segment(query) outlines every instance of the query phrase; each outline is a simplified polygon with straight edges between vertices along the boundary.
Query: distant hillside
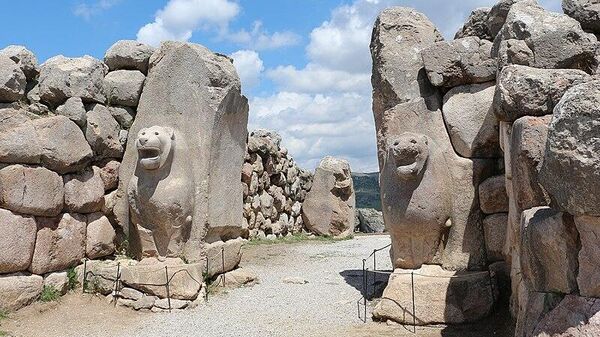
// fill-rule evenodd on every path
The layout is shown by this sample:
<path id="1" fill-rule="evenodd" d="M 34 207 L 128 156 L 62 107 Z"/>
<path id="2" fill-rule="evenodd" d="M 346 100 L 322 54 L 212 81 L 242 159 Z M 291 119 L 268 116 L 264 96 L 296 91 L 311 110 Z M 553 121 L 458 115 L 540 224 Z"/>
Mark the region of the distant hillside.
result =
<path id="1" fill-rule="evenodd" d="M 373 173 L 353 173 L 352 176 L 355 190 L 356 200 L 356 208 L 373 208 L 381 211 L 381 206 L 379 184 L 379 175 L 378 171 Z"/>

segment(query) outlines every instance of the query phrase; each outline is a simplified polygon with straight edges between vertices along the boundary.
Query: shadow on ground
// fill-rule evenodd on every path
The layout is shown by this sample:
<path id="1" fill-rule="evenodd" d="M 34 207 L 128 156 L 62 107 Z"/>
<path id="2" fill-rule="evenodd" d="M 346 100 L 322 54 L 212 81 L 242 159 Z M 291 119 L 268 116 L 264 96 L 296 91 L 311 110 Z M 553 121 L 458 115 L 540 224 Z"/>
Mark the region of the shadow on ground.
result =
<path id="1" fill-rule="evenodd" d="M 383 291 L 387 285 L 388 281 L 390 275 L 386 273 L 367 271 L 366 276 L 367 283 L 365 288 L 363 270 L 346 270 L 339 273 L 344 278 L 345 282 L 361 292 L 361 295 L 365 297 L 369 300 L 376 298 L 380 298 L 383 294 Z"/>

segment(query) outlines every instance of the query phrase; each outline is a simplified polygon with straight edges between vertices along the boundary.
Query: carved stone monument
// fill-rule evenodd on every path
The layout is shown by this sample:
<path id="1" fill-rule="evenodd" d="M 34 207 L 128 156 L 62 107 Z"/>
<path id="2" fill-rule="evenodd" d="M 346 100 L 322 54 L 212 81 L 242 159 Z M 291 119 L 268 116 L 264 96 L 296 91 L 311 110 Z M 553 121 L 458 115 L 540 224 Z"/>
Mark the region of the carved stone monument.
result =
<path id="1" fill-rule="evenodd" d="M 190 262 L 202 261 L 210 244 L 237 238 L 244 235 L 242 216 L 242 185 L 230 183 L 240 180 L 247 133 L 248 101 L 241 93 L 241 85 L 231 60 L 225 56 L 213 53 L 204 47 L 196 44 L 176 42 L 166 42 L 151 56 L 148 76 L 142 93 L 136 118 L 130 130 L 130 135 L 120 172 L 119 201 L 114 212 L 128 237 L 131 251 L 139 257 L 181 257 Z"/>

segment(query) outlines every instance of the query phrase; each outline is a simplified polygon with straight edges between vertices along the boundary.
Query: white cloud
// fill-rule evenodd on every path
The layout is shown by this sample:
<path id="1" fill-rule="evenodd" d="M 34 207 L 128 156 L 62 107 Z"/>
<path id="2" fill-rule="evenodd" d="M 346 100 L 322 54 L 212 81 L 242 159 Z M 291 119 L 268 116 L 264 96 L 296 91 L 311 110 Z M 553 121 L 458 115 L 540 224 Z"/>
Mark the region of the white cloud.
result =
<path id="1" fill-rule="evenodd" d="M 243 88 L 251 88 L 257 86 L 260 81 L 260 76 L 264 69 L 263 61 L 261 60 L 259 55 L 256 51 L 248 50 L 238 50 L 229 56 L 234 59 L 234 65 L 241 80 Z"/>
<path id="2" fill-rule="evenodd" d="M 81 2 L 76 5 L 73 10 L 73 14 L 77 16 L 81 17 L 88 21 L 91 17 L 104 11 L 112 7 L 117 4 L 121 0 L 99 0 L 94 2 Z"/>
<path id="3" fill-rule="evenodd" d="M 267 72 L 267 76 L 277 84 L 282 89 L 288 91 L 295 91 L 305 93 L 347 92 L 370 92 L 370 73 L 349 73 L 345 71 L 337 70 L 318 64 L 309 63 L 304 69 L 298 69 L 293 66 L 279 66 Z"/>
<path id="4" fill-rule="evenodd" d="M 226 32 L 230 21 L 237 16 L 240 11 L 239 5 L 235 2 L 228 0 L 170 0 L 165 7 L 156 13 L 154 22 L 147 24 L 140 29 L 137 34 L 137 39 L 142 42 L 157 46 L 162 40 L 178 40 L 185 41 L 190 39 L 194 31 L 200 29 L 208 30 L 215 29 L 220 32 Z"/>
<path id="5" fill-rule="evenodd" d="M 301 36 L 289 31 L 269 33 L 263 29 L 263 25 L 261 21 L 255 21 L 252 30 L 250 31 L 243 29 L 237 32 L 228 34 L 226 38 L 231 41 L 250 49 L 259 50 L 274 49 L 298 44 L 301 40 Z"/>

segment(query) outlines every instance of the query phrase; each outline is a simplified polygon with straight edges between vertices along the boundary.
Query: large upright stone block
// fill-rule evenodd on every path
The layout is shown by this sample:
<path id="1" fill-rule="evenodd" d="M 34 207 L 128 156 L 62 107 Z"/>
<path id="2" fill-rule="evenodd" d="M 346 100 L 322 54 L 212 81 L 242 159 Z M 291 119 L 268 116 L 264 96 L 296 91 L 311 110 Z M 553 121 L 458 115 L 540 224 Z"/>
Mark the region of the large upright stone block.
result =
<path id="1" fill-rule="evenodd" d="M 577 281 L 581 296 L 600 297 L 600 277 L 598 270 L 600 267 L 600 218 L 587 216 L 579 216 L 575 218 L 575 224 L 579 233 L 581 247 L 578 258 L 578 269 Z"/>
<path id="2" fill-rule="evenodd" d="M 200 260 L 206 243 L 238 237 L 242 232 L 242 185 L 230 182 L 239 182 L 246 144 L 248 109 L 247 99 L 241 95 L 241 85 L 231 60 L 224 56 L 213 53 L 202 46 L 189 43 L 165 42 L 150 59 L 150 68 L 139 104 L 135 121 L 131 127 L 125 154 L 121 167 L 117 203 L 115 210 L 119 222 L 129 234 L 132 249 L 137 255 L 183 256 L 191 262 Z"/>
<path id="3" fill-rule="evenodd" d="M 331 157 L 325 157 L 320 163 L 315 172 L 312 189 L 308 192 L 302 208 L 302 214 L 304 223 L 308 230 L 318 235 L 338 237 L 346 237 L 352 234 L 354 229 L 355 211 L 355 197 L 353 183 L 351 175 L 350 166 L 347 161 Z"/>
<path id="4" fill-rule="evenodd" d="M 2 234 L 0 237 L 0 274 L 23 271 L 29 267 L 33 253 L 34 246 L 36 239 L 37 228 L 33 217 L 23 216 L 13 213 L 11 211 L 0 209 L 0 231 Z"/>

